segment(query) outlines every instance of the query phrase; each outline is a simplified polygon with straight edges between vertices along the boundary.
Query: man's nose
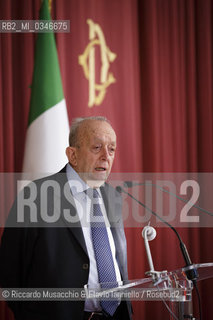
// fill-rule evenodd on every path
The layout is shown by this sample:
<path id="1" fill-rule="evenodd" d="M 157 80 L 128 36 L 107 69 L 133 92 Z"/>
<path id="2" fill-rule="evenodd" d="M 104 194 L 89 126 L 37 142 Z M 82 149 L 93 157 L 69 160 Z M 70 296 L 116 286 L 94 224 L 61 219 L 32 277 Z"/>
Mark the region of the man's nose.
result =
<path id="1" fill-rule="evenodd" d="M 102 150 L 102 154 L 101 155 L 102 159 L 107 160 L 108 159 L 110 155 L 109 156 L 109 151 L 107 147 L 103 147 Z"/>

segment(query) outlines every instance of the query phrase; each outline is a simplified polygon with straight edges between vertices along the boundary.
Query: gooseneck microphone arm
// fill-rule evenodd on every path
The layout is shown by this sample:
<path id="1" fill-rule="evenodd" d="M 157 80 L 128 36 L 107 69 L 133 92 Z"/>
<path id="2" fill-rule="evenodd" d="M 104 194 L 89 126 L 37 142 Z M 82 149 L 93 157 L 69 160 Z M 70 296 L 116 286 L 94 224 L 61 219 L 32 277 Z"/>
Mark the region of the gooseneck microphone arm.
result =
<path id="1" fill-rule="evenodd" d="M 191 260 L 187 249 L 184 243 L 176 229 L 169 223 L 166 221 L 155 212 L 148 207 L 143 203 L 137 199 L 131 194 L 123 189 L 121 186 L 117 186 L 116 189 L 119 193 L 123 193 L 126 194 L 147 210 L 152 213 L 152 215 L 156 216 L 157 218 L 171 229 L 173 230 L 173 231 L 176 235 L 179 241 L 180 248 L 185 262 L 186 264 L 186 266 L 188 266 L 192 265 L 192 261 Z M 196 281 L 197 277 L 197 273 L 195 269 L 192 269 L 187 272 L 187 276 L 189 280 Z"/>

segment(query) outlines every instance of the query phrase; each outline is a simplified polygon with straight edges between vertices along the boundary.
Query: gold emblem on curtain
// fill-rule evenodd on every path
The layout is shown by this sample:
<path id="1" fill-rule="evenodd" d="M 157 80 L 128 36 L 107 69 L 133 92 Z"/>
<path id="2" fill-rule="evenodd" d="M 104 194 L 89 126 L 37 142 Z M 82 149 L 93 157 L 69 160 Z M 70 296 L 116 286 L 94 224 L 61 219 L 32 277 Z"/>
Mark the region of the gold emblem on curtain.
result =
<path id="1" fill-rule="evenodd" d="M 109 72 L 110 64 L 112 62 L 116 59 L 116 54 L 114 53 L 107 47 L 103 31 L 99 25 L 95 23 L 90 19 L 88 19 L 87 22 L 89 26 L 89 39 L 90 41 L 83 53 L 84 54 L 79 55 L 79 64 L 83 67 L 84 74 L 89 83 L 89 95 L 88 106 L 92 107 L 96 105 L 100 105 L 103 101 L 106 94 L 107 87 L 116 81 L 112 72 Z M 99 82 L 96 84 L 97 65 L 95 57 L 95 51 L 99 46 L 100 54 L 100 61 Z"/>

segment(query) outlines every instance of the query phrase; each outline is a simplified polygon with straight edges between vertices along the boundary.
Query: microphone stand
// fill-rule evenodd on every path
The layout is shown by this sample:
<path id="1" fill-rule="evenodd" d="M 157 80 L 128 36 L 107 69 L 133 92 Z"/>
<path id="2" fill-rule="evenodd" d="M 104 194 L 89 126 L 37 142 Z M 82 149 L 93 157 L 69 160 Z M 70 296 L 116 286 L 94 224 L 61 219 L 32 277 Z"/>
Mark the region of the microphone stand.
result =
<path id="1" fill-rule="evenodd" d="M 152 277 L 153 283 L 156 285 L 161 282 L 162 277 L 164 279 L 167 275 L 167 271 L 158 271 L 154 270 L 154 266 L 150 248 L 149 243 L 151 240 L 155 239 L 156 235 L 157 234 L 155 229 L 151 226 L 149 224 L 143 228 L 142 232 L 142 236 L 144 239 L 144 243 L 148 260 L 150 270 L 144 273 Z"/>

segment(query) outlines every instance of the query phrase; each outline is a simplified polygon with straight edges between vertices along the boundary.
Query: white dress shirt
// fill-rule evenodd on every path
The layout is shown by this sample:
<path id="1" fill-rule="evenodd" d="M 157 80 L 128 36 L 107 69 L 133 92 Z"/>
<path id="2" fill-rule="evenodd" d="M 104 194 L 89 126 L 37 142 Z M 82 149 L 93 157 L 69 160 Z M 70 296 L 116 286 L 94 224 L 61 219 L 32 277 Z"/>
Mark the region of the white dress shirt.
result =
<path id="1" fill-rule="evenodd" d="M 67 164 L 66 169 L 67 178 L 69 182 L 69 184 L 75 203 L 77 211 L 81 224 L 84 237 L 89 258 L 90 262 L 90 266 L 88 282 L 88 287 L 93 289 L 98 287 L 99 280 L 98 279 L 98 274 L 96 261 L 91 236 L 90 221 L 90 217 L 91 199 L 87 196 L 85 192 L 89 187 L 80 177 L 76 171 L 72 168 L 70 164 Z M 100 204 L 106 226 L 110 244 L 116 275 L 117 281 L 121 281 L 121 277 L 119 269 L 118 264 L 115 257 L 115 246 L 113 238 L 110 227 L 109 221 L 107 217 L 106 211 L 101 193 L 99 188 L 96 188 L 100 196 Z M 84 311 L 100 311 L 101 307 L 99 301 L 90 299 L 85 301 Z"/>

